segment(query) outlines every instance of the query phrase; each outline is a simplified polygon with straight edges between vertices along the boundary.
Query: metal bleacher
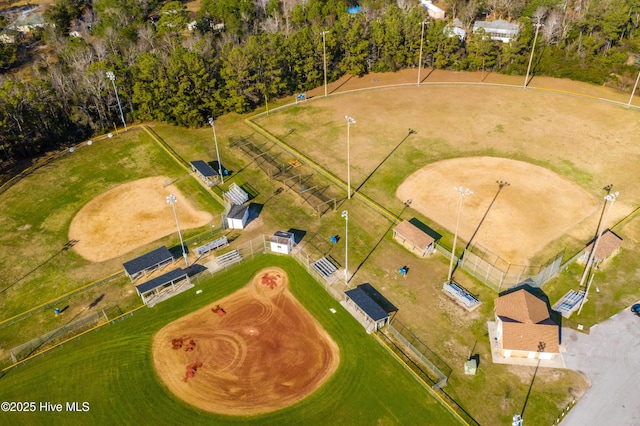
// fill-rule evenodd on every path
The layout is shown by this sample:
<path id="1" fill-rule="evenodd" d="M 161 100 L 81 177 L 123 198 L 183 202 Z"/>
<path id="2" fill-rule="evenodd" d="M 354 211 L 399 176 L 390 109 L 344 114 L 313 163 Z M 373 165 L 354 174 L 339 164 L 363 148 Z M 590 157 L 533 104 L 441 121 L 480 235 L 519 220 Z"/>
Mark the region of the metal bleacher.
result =
<path id="1" fill-rule="evenodd" d="M 315 271 L 317 271 L 325 280 L 329 281 L 331 276 L 337 271 L 337 267 L 332 263 L 325 257 L 318 260 L 311 265 Z"/>
<path id="2" fill-rule="evenodd" d="M 444 292 L 455 300 L 464 307 L 469 310 L 473 309 L 480 304 L 479 300 L 472 295 L 465 289 L 458 285 L 452 282 L 444 283 L 443 288 Z"/>
<path id="3" fill-rule="evenodd" d="M 242 257 L 238 250 L 233 250 L 222 255 L 217 257 L 216 260 L 221 267 L 226 267 L 232 265 L 241 261 Z"/>
<path id="4" fill-rule="evenodd" d="M 569 317 L 577 308 L 584 298 L 584 292 L 582 291 L 577 292 L 571 289 L 560 301 L 554 309 L 557 312 L 561 313 L 565 317 Z"/>
<path id="5" fill-rule="evenodd" d="M 228 189 L 228 191 L 224 193 L 224 197 L 231 203 L 235 205 L 242 205 L 248 201 L 249 197 L 247 193 L 235 183 L 231 183 Z"/>
<path id="6" fill-rule="evenodd" d="M 202 246 L 196 248 L 195 251 L 198 256 L 202 256 L 216 249 L 228 245 L 228 240 L 226 236 L 224 236 L 217 239 Z"/>

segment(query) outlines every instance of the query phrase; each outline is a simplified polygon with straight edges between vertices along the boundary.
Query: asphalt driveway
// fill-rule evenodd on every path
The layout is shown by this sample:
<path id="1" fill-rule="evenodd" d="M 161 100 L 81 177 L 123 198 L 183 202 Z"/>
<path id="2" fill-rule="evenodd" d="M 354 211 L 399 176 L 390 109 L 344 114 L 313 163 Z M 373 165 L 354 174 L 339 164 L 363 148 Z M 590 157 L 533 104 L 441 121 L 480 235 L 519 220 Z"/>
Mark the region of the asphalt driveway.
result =
<path id="1" fill-rule="evenodd" d="M 590 378 L 592 385 L 585 395 L 566 416 L 561 426 L 608 425 L 640 425 L 640 318 L 627 309 L 591 329 L 589 336 L 571 329 L 562 329 L 562 342 L 566 347 L 566 351 L 563 355 L 566 368 L 582 371 Z"/>

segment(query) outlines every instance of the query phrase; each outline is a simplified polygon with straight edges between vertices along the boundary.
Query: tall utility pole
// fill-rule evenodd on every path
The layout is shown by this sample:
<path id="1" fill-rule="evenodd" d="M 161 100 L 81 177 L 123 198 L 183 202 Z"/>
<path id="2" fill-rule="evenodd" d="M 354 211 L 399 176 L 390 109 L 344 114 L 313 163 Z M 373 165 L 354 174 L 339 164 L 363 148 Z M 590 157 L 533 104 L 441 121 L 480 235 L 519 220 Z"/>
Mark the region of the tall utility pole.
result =
<path id="1" fill-rule="evenodd" d="M 523 87 L 523 89 L 527 89 L 529 75 L 532 63 L 535 48 L 538 34 L 539 30 L 540 27 L 544 25 L 539 22 L 535 24 L 534 24 L 536 28 L 532 47 L 529 61 L 525 79 Z"/>
<path id="2" fill-rule="evenodd" d="M 448 276 L 447 283 L 451 283 L 452 278 L 453 264 L 453 260 L 455 256 L 455 250 L 460 220 L 462 206 L 464 198 L 468 195 L 474 194 L 472 193 L 474 192 L 467 188 L 459 187 L 453 187 L 459 193 L 460 197 L 458 209 L 457 219 L 454 237 Z"/>
<path id="3" fill-rule="evenodd" d="M 348 284 L 349 280 L 348 263 L 348 211 L 344 210 L 341 215 L 345 220 L 345 284 Z"/>
<path id="4" fill-rule="evenodd" d="M 125 131 L 127 131 L 127 127 L 123 113 L 119 99 L 119 98 L 115 82 L 115 75 L 112 71 L 108 71 L 107 70 L 106 75 L 112 82 L 117 101 L 118 104 L 121 117 Z"/>
<path id="5" fill-rule="evenodd" d="M 347 121 L 347 167 L 348 171 L 347 176 L 347 183 L 348 199 L 352 198 L 351 197 L 350 168 L 350 126 L 356 123 L 355 119 L 347 115 L 345 117 Z"/>
<path id="6" fill-rule="evenodd" d="M 417 85 L 420 85 L 421 80 L 421 76 L 422 58 L 423 46 L 424 32 L 425 24 L 427 24 L 427 21 L 422 21 L 421 24 L 422 28 L 421 32 L 420 47 L 419 61 L 418 78 Z"/>
<path id="7" fill-rule="evenodd" d="M 324 75 L 324 96 L 326 97 L 328 96 L 327 85 L 327 70 L 326 49 L 326 44 L 325 35 L 330 32 L 328 31 L 325 31 L 321 32 L 323 43 L 323 53 Z"/>
<path id="8" fill-rule="evenodd" d="M 615 193 L 610 193 L 604 197 L 605 201 L 610 203 L 609 209 L 607 211 L 603 220 L 603 225 L 607 226 L 606 225 L 607 219 L 620 192 L 613 192 Z M 596 253 L 600 239 L 600 232 L 598 232 L 598 236 L 594 242 L 590 256 L 586 266 L 585 271 L 589 270 L 593 263 Z M 589 281 L 587 288 L 581 302 L 580 307 L 578 311 L 578 315 L 579 315 L 587 299 L 590 286 L 592 281 Z"/>
<path id="9" fill-rule="evenodd" d="M 222 170 L 221 166 L 221 162 L 219 153 L 217 140 L 215 127 L 214 122 L 214 118 L 210 117 L 209 116 L 208 121 L 212 128 L 214 137 L 214 142 L 216 151 L 218 166 L 218 170 L 220 178 L 222 184 L 224 184 L 224 179 Z"/>
<path id="10" fill-rule="evenodd" d="M 631 93 L 627 106 L 628 107 L 630 106 L 640 78 L 640 72 L 639 72 L 636 79 L 632 90 Z"/>
<path id="11" fill-rule="evenodd" d="M 167 203 L 171 205 L 173 209 L 174 216 L 175 218 L 181 245 L 186 267 L 188 267 L 188 258 L 185 247 L 182 237 L 179 224 L 177 215 L 175 207 L 175 203 L 177 202 L 177 198 L 172 194 L 171 194 L 166 197 Z"/>

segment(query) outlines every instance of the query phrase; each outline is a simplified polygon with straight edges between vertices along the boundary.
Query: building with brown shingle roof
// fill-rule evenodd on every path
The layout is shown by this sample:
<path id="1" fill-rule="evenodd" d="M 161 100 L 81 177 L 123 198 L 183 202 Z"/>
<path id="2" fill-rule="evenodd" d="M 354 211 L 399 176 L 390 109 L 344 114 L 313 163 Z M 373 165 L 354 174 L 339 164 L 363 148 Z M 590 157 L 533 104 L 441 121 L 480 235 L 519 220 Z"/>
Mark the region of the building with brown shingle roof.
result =
<path id="1" fill-rule="evenodd" d="M 622 243 L 623 239 L 609 229 L 607 229 L 601 234 L 599 242 L 598 241 L 596 251 L 594 254 L 593 262 L 596 264 L 611 256 L 612 256 L 618 252 Z M 585 263 L 587 262 L 589 256 L 593 249 L 595 241 L 594 237 L 587 245 L 582 255 L 579 259 L 580 262 Z"/>
<path id="2" fill-rule="evenodd" d="M 525 290 L 522 289 L 495 299 L 495 310 L 498 347 L 502 356 L 506 358 L 512 357 L 551 360 L 559 353 L 559 326 L 552 320 L 546 303 Z"/>
<path id="3" fill-rule="evenodd" d="M 393 229 L 393 236 L 395 240 L 411 251 L 423 257 L 434 252 L 435 250 L 436 242 L 441 238 L 440 234 L 423 224 L 422 225 L 424 230 L 409 221 L 403 221 Z"/>

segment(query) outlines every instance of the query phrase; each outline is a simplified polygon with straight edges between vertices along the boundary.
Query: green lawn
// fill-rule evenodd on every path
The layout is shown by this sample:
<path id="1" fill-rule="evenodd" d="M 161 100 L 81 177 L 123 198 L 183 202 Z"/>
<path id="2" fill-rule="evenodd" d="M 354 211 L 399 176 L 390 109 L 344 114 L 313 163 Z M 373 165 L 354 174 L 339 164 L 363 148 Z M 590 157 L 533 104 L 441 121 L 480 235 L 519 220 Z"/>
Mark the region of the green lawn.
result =
<path id="1" fill-rule="evenodd" d="M 26 401 L 62 403 L 77 401 L 89 403 L 90 411 L 82 413 L 0 413 L 0 424 L 130 424 L 133 420 L 143 424 L 177 424 L 185 422 L 192 424 L 357 424 L 361 425 L 424 424 L 442 425 L 456 423 L 454 417 L 433 399 L 425 389 L 398 363 L 334 300 L 293 259 L 268 255 L 246 262 L 241 266 L 200 284 L 203 293 L 196 296 L 193 289 L 149 309 L 142 309 L 133 316 L 83 336 L 49 353 L 10 370 L 1 379 L 0 401 Z M 173 397 L 160 383 L 153 370 L 150 351 L 153 334 L 166 324 L 207 304 L 212 303 L 245 285 L 256 272 L 266 266 L 280 266 L 288 272 L 291 292 L 320 322 L 340 347 L 341 362 L 339 368 L 326 384 L 312 395 L 296 405 L 270 414 L 251 417 L 232 417 L 208 414 L 190 407 Z M 334 315 L 329 307 L 338 310 Z"/>

